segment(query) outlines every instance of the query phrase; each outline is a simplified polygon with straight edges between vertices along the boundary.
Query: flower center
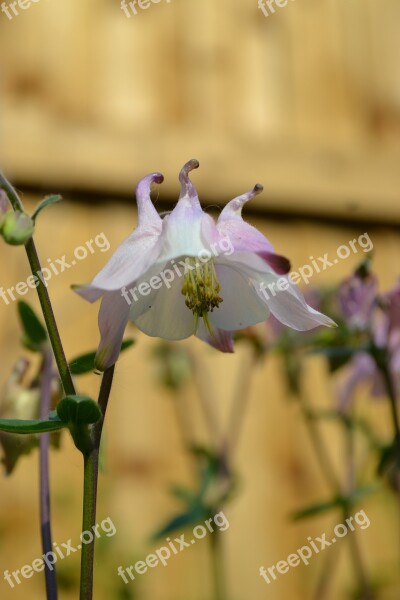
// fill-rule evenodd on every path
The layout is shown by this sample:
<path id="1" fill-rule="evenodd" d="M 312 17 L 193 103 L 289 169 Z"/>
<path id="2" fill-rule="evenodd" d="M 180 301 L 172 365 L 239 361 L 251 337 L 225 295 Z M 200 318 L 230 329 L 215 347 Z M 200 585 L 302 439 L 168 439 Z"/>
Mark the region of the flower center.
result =
<path id="1" fill-rule="evenodd" d="M 202 317 L 207 327 L 209 327 L 207 315 L 220 305 L 223 300 L 219 295 L 221 287 L 218 280 L 212 258 L 205 262 L 199 262 L 198 258 L 189 257 L 185 259 L 186 266 L 181 293 L 185 296 L 185 304 L 192 311 L 196 318 Z"/>

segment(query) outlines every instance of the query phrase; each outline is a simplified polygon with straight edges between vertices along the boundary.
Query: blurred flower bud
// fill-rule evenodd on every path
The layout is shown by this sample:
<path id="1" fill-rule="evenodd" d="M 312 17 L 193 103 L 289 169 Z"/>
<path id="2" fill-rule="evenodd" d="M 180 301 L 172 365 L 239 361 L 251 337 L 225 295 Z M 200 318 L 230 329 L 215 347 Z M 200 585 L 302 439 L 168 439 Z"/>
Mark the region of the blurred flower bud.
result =
<path id="1" fill-rule="evenodd" d="M 153 355 L 156 360 L 156 379 L 164 386 L 172 390 L 176 390 L 181 389 L 191 376 L 192 374 L 190 359 L 185 349 L 176 345 L 170 343 L 160 342 L 155 348 Z"/>
<path id="2" fill-rule="evenodd" d="M 0 396 L 0 418 L 5 419 L 34 419 L 38 418 L 39 412 L 40 396 L 38 387 L 30 389 L 23 385 L 24 378 L 29 366 L 29 362 L 24 359 L 20 359 L 15 366 L 13 372 Z M 27 454 L 38 444 L 38 438 L 34 435 L 20 435 L 0 432 L 0 444 L 2 447 L 4 455 L 2 459 L 7 475 L 11 474 L 15 467 L 17 462 L 21 455 Z"/>
<path id="3" fill-rule="evenodd" d="M 369 327 L 374 309 L 376 305 L 378 290 L 378 282 L 376 276 L 370 272 L 370 267 L 369 262 L 363 264 L 356 270 L 354 274 L 344 280 L 339 289 L 338 296 L 338 300 L 341 313 L 351 328 L 360 329 L 365 329 Z"/>
<path id="4" fill-rule="evenodd" d="M 20 358 L 17 362 L 9 379 L 0 395 L 0 419 L 16 419 L 25 420 L 38 419 L 40 414 L 40 390 L 38 377 L 34 378 L 34 383 L 25 380 L 30 365 L 28 360 Z M 31 434 L 25 435 L 0 432 L 0 446 L 3 451 L 2 461 L 7 475 L 12 473 L 20 457 L 31 452 L 39 443 L 39 435 Z M 54 378 L 53 385 L 52 406 L 54 407 L 60 398 L 61 394 L 58 379 Z M 53 432 L 51 436 L 51 443 L 54 448 L 59 448 L 60 432 Z"/>
<path id="5" fill-rule="evenodd" d="M 3 224 L 7 213 L 10 209 L 10 205 L 9 204 L 8 199 L 4 191 L 0 189 L 0 231 L 1 229 Z"/>
<path id="6" fill-rule="evenodd" d="M 393 334 L 395 332 L 400 330 L 400 281 L 398 281 L 393 288 L 382 297 L 382 307 L 387 315 L 388 321 L 388 330 L 389 334 Z"/>
<path id="7" fill-rule="evenodd" d="M 11 245 L 23 245 L 27 243 L 32 236 L 34 229 L 34 222 L 26 213 L 12 211 L 12 212 L 7 213 L 4 219 L 1 232 L 6 242 Z"/>

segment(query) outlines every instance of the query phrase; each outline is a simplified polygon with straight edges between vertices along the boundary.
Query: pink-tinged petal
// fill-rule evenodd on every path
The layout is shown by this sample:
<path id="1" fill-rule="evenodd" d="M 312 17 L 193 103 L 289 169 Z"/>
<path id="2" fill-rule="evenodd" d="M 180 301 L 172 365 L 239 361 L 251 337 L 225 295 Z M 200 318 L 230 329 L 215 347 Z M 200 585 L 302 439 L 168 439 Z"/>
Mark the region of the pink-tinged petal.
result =
<path id="1" fill-rule="evenodd" d="M 345 368 L 337 386 L 338 402 L 338 407 L 340 411 L 345 412 L 348 410 L 354 393 L 359 384 L 363 382 L 367 382 L 372 380 L 376 374 L 376 369 L 375 364 L 371 356 L 366 353 L 360 353 L 355 355 Z"/>
<path id="2" fill-rule="evenodd" d="M 268 308 L 256 292 L 252 283 L 246 276 L 246 275 L 230 266 L 217 264 L 215 268 L 221 288 L 219 295 L 223 299 L 222 303 L 209 314 L 209 318 L 210 322 L 214 327 L 228 331 L 236 331 L 266 320 L 270 314 Z"/>
<path id="3" fill-rule="evenodd" d="M 194 334 L 196 329 L 196 320 L 191 310 L 188 309 L 185 303 L 185 299 L 181 292 L 182 286 L 182 279 L 177 276 L 167 285 L 163 284 L 154 297 L 149 302 L 148 309 L 139 316 L 133 318 L 134 322 L 139 329 L 146 334 L 153 337 L 159 337 L 170 340 L 177 340 L 184 339 Z"/>
<path id="4" fill-rule="evenodd" d="M 83 298 L 89 302 L 93 303 L 99 299 L 104 293 L 103 289 L 96 288 L 88 284 L 86 285 L 75 285 L 71 286 L 74 291 Z"/>
<path id="5" fill-rule="evenodd" d="M 117 249 L 113 255 L 104 267 L 95 277 L 89 286 L 84 286 L 82 296 L 87 298 L 89 287 L 99 290 L 106 291 L 113 291 L 127 286 L 140 277 L 156 262 L 161 250 L 159 240 L 159 232 L 150 232 L 136 229 Z M 81 293 L 81 287 L 76 292 Z"/>
<path id="6" fill-rule="evenodd" d="M 182 168 L 179 175 L 179 180 L 181 184 L 181 190 L 179 199 L 189 199 L 192 206 L 197 206 L 201 208 L 196 189 L 189 177 L 189 173 L 193 170 L 199 168 L 200 165 L 198 159 L 190 159 Z"/>
<path id="7" fill-rule="evenodd" d="M 225 331 L 221 329 L 214 327 L 211 334 L 205 325 L 202 318 L 201 320 L 200 318 L 196 336 L 197 337 L 219 351 L 226 353 L 234 353 L 234 348 L 233 335 L 232 331 Z"/>
<path id="8" fill-rule="evenodd" d="M 317 311 L 308 305 L 299 289 L 286 277 L 282 276 L 279 278 L 275 277 L 275 282 L 269 277 L 263 277 L 257 276 L 257 288 L 261 298 L 263 297 L 272 314 L 283 324 L 299 331 L 307 331 L 321 325 L 335 328 L 336 324 L 332 319 Z"/>
<path id="9" fill-rule="evenodd" d="M 263 187 L 261 184 L 257 183 L 252 190 L 241 195 L 235 198 L 228 203 L 221 212 L 219 217 L 218 222 L 219 223 L 225 220 L 237 219 L 241 219 L 241 215 L 244 204 L 254 197 L 259 194 L 263 191 Z"/>
<path id="10" fill-rule="evenodd" d="M 161 250 L 160 236 L 162 228 L 162 220 L 155 211 L 150 199 L 150 190 L 152 183 L 162 182 L 162 174 L 155 173 L 144 178 L 138 185 L 137 191 L 139 215 L 139 227 L 126 239 L 119 246 L 102 270 L 96 275 L 91 284 L 82 286 L 74 286 L 75 291 L 84 298 L 92 302 L 102 295 L 103 291 L 114 291 L 127 286 L 140 277 L 156 262 Z"/>
<path id="11" fill-rule="evenodd" d="M 114 292 L 109 292 L 104 294 L 101 304 L 98 319 L 98 323 L 101 336 L 100 344 L 96 354 L 95 365 L 100 372 L 115 364 L 119 356 L 124 333 L 128 321 L 129 313 L 129 306 L 126 301 L 121 295 L 119 290 Z"/>
<path id="12" fill-rule="evenodd" d="M 398 329 L 395 334 L 391 336 L 390 345 L 390 350 L 391 356 L 390 367 L 394 373 L 400 374 L 400 332 Z"/>
<path id="13" fill-rule="evenodd" d="M 192 160 L 185 164 L 180 173 L 181 191 L 179 200 L 173 211 L 164 218 L 161 242 L 162 246 L 162 253 L 159 261 L 167 261 L 179 257 L 198 257 L 204 249 L 208 249 L 211 242 L 217 240 L 217 234 L 215 224 L 211 216 L 206 214 L 202 209 L 194 186 L 189 177 L 189 172 L 199 166 L 198 161 Z"/>
<path id="14" fill-rule="evenodd" d="M 243 221 L 241 214 L 243 206 L 246 202 L 261 192 L 263 188 L 260 184 L 256 184 L 252 191 L 242 195 L 234 199 L 228 203 L 220 214 L 217 224 L 217 230 L 220 236 L 228 238 L 233 246 L 235 252 L 252 252 L 260 256 L 277 274 L 285 274 L 289 272 L 291 267 L 290 262 L 287 258 L 276 254 L 270 242 L 254 227 Z"/>
<path id="15" fill-rule="evenodd" d="M 338 296 L 339 307 L 343 316 L 350 324 L 358 328 L 366 328 L 370 323 L 376 304 L 378 289 L 378 282 L 376 277 L 372 273 L 364 274 L 357 270 L 356 273 L 345 279 L 339 287 Z"/>
<path id="16" fill-rule="evenodd" d="M 272 268 L 274 272 L 280 275 L 285 275 L 289 272 L 291 268 L 291 264 L 289 260 L 284 256 L 269 252 L 265 251 L 260 251 L 256 253 L 260 256 L 260 257 L 264 259 L 267 264 Z"/>
<path id="17" fill-rule="evenodd" d="M 392 289 L 383 296 L 383 299 L 389 323 L 389 331 L 400 330 L 400 280 Z"/>
<path id="18" fill-rule="evenodd" d="M 162 174 L 157 172 L 149 175 L 140 180 L 136 189 L 136 198 L 138 210 L 138 227 L 148 228 L 154 225 L 154 226 L 159 227 L 161 223 L 161 218 L 158 214 L 151 200 L 150 194 L 153 183 L 160 184 L 165 180 Z"/>

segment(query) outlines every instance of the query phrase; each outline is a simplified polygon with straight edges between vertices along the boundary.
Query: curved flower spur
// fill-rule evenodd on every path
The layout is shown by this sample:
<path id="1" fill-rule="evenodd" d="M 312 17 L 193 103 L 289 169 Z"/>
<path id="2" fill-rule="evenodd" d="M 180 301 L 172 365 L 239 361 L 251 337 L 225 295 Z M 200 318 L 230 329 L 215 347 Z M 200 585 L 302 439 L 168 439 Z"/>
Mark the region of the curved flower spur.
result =
<path id="1" fill-rule="evenodd" d="M 109 261 L 89 285 L 75 287 L 75 292 L 92 303 L 102 296 L 98 320 L 101 338 L 96 358 L 96 368 L 102 371 L 115 363 L 119 355 L 123 336 L 128 320 L 133 321 L 139 329 L 148 335 L 171 340 L 179 340 L 195 335 L 223 352 L 233 352 L 233 332 L 266 320 L 271 313 L 284 324 L 297 330 L 308 330 L 321 325 L 334 326 L 332 320 L 308 306 L 301 293 L 287 275 L 290 269 L 289 261 L 276 253 L 268 240 L 256 229 L 243 221 L 241 211 L 246 202 L 262 191 L 262 186 L 257 184 L 253 190 L 230 201 L 221 212 L 217 222 L 202 210 L 195 188 L 188 173 L 200 165 L 196 159 L 185 164 L 180 173 L 181 193 L 177 204 L 173 211 L 162 219 L 153 205 L 150 196 L 151 184 L 164 182 L 161 173 L 154 173 L 142 178 L 137 187 L 138 227 L 118 248 Z M 266 293 L 267 286 L 273 293 Z"/>

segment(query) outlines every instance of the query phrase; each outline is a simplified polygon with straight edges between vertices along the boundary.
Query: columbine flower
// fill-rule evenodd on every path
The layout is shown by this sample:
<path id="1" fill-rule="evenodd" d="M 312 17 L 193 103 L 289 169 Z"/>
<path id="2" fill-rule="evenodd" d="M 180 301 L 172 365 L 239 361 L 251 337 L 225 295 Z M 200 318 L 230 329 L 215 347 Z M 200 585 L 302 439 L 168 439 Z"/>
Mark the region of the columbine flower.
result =
<path id="1" fill-rule="evenodd" d="M 369 327 L 376 304 L 378 289 L 378 282 L 376 276 L 369 271 L 369 266 L 361 265 L 357 271 L 342 282 L 339 288 L 338 295 L 338 301 L 340 310 L 344 318 L 351 329 L 365 330 Z"/>
<path id="2" fill-rule="evenodd" d="M 379 298 L 377 290 L 377 282 L 375 277 L 371 275 L 362 283 L 356 284 L 358 302 L 354 302 L 350 317 L 351 324 L 355 322 L 363 325 L 363 329 L 368 330 L 370 345 L 356 353 L 345 368 L 338 388 L 339 396 L 339 406 L 341 410 L 346 410 L 350 404 L 353 395 L 358 386 L 362 384 L 369 386 L 371 395 L 375 397 L 385 396 L 388 392 L 383 375 L 374 357 L 374 352 L 381 353 L 385 360 L 391 376 L 396 397 L 400 396 L 400 282 L 388 292 Z"/>
<path id="3" fill-rule="evenodd" d="M 188 174 L 200 164 L 192 159 L 180 171 L 181 191 L 179 201 L 173 211 L 163 219 L 157 213 L 150 199 L 151 183 L 162 183 L 164 177 L 159 173 L 154 173 L 142 179 L 137 186 L 138 227 L 119 247 L 106 265 L 89 285 L 75 288 L 80 295 L 91 302 L 103 296 L 99 314 L 101 340 L 96 359 L 96 367 L 103 371 L 117 360 L 125 327 L 130 318 L 143 333 L 171 340 L 184 339 L 194 334 L 224 352 L 233 352 L 233 332 L 266 320 L 271 312 L 285 325 L 298 330 L 307 330 L 320 325 L 333 326 L 333 321 L 308 306 L 298 289 L 285 275 L 290 269 L 289 260 L 276 254 L 271 244 L 258 230 L 244 222 L 241 216 L 242 206 L 263 189 L 258 183 L 253 190 L 228 202 L 216 222 L 202 210 L 197 194 Z M 266 294 L 266 285 L 271 292 Z"/>

